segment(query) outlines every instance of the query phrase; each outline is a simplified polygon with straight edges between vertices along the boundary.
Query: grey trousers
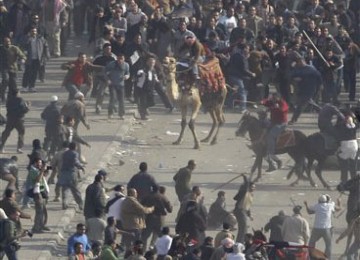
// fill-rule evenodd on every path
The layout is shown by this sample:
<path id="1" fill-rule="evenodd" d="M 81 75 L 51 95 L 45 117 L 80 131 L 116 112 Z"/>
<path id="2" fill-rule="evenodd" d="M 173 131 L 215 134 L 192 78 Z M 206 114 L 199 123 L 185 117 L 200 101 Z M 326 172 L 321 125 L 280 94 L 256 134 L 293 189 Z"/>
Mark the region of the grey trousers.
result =
<path id="1" fill-rule="evenodd" d="M 35 231 L 41 231 L 44 227 L 47 221 L 47 217 L 46 200 L 43 199 L 41 194 L 34 194 L 35 212 L 34 224 L 33 229 Z"/>
<path id="2" fill-rule="evenodd" d="M 325 243 L 325 253 L 329 260 L 331 259 L 332 246 L 331 242 L 332 238 L 332 228 L 324 229 L 313 228 L 310 239 L 309 244 L 310 247 L 315 247 L 316 243 L 319 239 L 323 238 Z"/>
<path id="3" fill-rule="evenodd" d="M 81 196 L 81 192 L 79 190 L 77 186 L 77 183 L 68 183 L 70 184 L 62 185 L 62 199 L 63 207 L 65 207 L 65 209 L 68 205 L 67 192 L 69 188 L 71 192 L 75 200 L 75 201 L 79 206 L 81 209 L 83 206 L 83 200 Z"/>

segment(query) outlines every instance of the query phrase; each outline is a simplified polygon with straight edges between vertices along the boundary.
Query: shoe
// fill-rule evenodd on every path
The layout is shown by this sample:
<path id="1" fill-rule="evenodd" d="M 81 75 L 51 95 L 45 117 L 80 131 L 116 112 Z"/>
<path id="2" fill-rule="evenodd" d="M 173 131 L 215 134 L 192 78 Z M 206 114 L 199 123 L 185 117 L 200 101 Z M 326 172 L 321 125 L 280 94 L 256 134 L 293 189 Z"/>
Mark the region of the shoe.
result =
<path id="1" fill-rule="evenodd" d="M 174 111 L 175 107 L 173 106 L 168 109 L 168 113 L 172 113 Z"/>
<path id="2" fill-rule="evenodd" d="M 288 125 L 294 125 L 296 123 L 294 122 L 296 121 L 292 120 L 288 122 Z"/>
<path id="3" fill-rule="evenodd" d="M 144 121 L 148 121 L 149 119 L 149 118 L 145 116 L 146 117 L 141 117 L 140 119 Z"/>
<path id="4" fill-rule="evenodd" d="M 51 229 L 49 227 L 45 226 L 42 228 L 42 231 L 51 231 Z"/>
<path id="5" fill-rule="evenodd" d="M 63 210 L 67 210 L 68 209 L 68 205 L 62 205 L 62 208 Z"/>
<path id="6" fill-rule="evenodd" d="M 83 205 L 79 204 L 78 206 L 80 211 L 83 211 Z"/>
<path id="7" fill-rule="evenodd" d="M 42 230 L 36 229 L 32 229 L 32 233 L 39 234 L 44 233 L 44 231 Z"/>
<path id="8" fill-rule="evenodd" d="M 276 161 L 277 165 L 277 169 L 281 169 L 282 167 L 282 162 L 283 161 L 280 160 Z"/>
<path id="9" fill-rule="evenodd" d="M 60 198 L 56 197 L 55 197 L 53 201 L 54 202 L 60 202 Z"/>
<path id="10" fill-rule="evenodd" d="M 113 117 L 113 115 L 108 115 L 108 119 L 112 119 Z"/>
<path id="11" fill-rule="evenodd" d="M 276 170 L 277 169 L 274 165 L 270 164 L 268 170 L 267 168 L 266 172 L 271 172 Z"/>
<path id="12" fill-rule="evenodd" d="M 101 110 L 101 107 L 100 106 L 96 106 L 96 111 L 95 112 L 96 114 L 100 114 Z"/>
<path id="13" fill-rule="evenodd" d="M 29 209 L 33 207 L 28 203 L 23 205 L 22 205 L 21 209 Z"/>
<path id="14" fill-rule="evenodd" d="M 28 92 L 31 93 L 36 93 L 37 91 L 37 90 L 33 88 L 29 88 Z"/>
<path id="15" fill-rule="evenodd" d="M 21 93 L 25 93 L 29 91 L 28 90 L 27 88 L 22 88 L 21 91 Z"/>
<path id="16" fill-rule="evenodd" d="M 124 116 L 119 116 L 120 121 L 121 120 L 124 120 Z"/>
<path id="17" fill-rule="evenodd" d="M 18 154 L 23 154 L 23 153 L 22 149 L 18 148 L 17 151 Z"/>

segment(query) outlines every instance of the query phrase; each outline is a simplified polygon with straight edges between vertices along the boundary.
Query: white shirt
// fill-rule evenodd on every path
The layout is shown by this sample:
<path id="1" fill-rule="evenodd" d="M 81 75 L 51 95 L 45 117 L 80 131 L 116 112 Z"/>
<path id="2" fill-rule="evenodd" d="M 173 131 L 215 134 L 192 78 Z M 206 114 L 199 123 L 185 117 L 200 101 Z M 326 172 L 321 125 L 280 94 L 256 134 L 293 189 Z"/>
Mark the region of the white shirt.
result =
<path id="1" fill-rule="evenodd" d="M 314 228 L 321 229 L 328 229 L 332 227 L 331 219 L 332 215 L 332 214 L 335 210 L 335 202 L 331 201 L 327 203 L 320 203 L 316 204 L 312 207 L 310 207 L 310 210 L 314 211 L 315 215 Z"/>
<path id="2" fill-rule="evenodd" d="M 237 28 L 237 21 L 235 17 L 233 16 L 230 17 L 226 16 L 222 16 L 221 18 L 220 16 L 219 23 L 223 24 L 226 28 L 229 34 L 233 30 L 236 26 Z"/>
<path id="3" fill-rule="evenodd" d="M 122 202 L 124 201 L 125 197 L 125 196 L 119 199 L 115 202 L 109 207 L 109 210 L 107 214 L 107 217 L 113 217 L 117 220 L 121 220 L 120 214 L 121 210 Z M 110 199 L 110 200 L 114 198 L 115 197 L 115 193 Z"/>
<path id="4" fill-rule="evenodd" d="M 172 241 L 172 237 L 171 237 L 168 235 L 163 235 L 157 239 L 155 244 L 156 250 L 158 255 L 167 255 L 168 252 L 170 248 Z"/>

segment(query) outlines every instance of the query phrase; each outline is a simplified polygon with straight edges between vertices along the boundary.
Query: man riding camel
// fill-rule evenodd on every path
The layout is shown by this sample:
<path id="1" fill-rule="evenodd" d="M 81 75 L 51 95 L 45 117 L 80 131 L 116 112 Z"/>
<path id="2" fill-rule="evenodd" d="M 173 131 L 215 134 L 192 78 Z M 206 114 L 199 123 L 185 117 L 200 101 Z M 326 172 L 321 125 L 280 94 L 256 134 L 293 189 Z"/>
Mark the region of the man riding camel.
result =
<path id="1" fill-rule="evenodd" d="M 271 125 L 267 134 L 267 156 L 269 164 L 269 168 L 266 172 L 270 172 L 275 170 L 281 168 L 282 164 L 281 160 L 275 155 L 276 143 L 277 138 L 285 129 L 287 125 L 288 119 L 288 109 L 289 109 L 288 105 L 284 99 L 280 97 L 276 94 L 272 94 L 269 98 L 264 100 L 261 102 L 264 106 L 268 108 L 270 112 L 270 117 Z M 277 163 L 277 169 L 274 164 L 274 160 Z"/>
<path id="2" fill-rule="evenodd" d="M 190 34 L 185 36 L 185 40 L 184 44 L 180 47 L 179 52 L 179 60 L 181 61 L 185 59 L 189 62 L 189 68 L 191 68 L 194 80 L 198 80 L 200 79 L 198 66 L 197 63 L 201 63 L 204 61 L 205 51 L 204 47 L 196 37 L 195 35 Z"/>

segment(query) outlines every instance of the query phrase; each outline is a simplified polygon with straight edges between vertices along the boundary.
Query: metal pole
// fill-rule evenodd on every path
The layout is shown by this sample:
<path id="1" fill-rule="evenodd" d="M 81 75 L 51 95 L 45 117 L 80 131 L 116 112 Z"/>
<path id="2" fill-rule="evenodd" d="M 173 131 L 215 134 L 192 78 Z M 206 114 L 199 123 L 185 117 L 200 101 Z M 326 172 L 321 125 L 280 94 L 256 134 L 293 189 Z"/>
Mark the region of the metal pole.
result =
<path id="1" fill-rule="evenodd" d="M 311 39 L 305 31 L 304 29 L 303 32 L 306 37 L 316 51 L 320 57 L 325 63 L 326 65 L 330 67 L 330 65 L 319 50 L 315 45 Z"/>

